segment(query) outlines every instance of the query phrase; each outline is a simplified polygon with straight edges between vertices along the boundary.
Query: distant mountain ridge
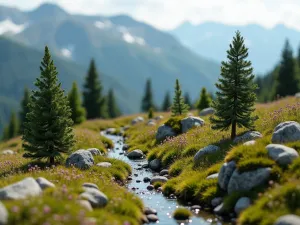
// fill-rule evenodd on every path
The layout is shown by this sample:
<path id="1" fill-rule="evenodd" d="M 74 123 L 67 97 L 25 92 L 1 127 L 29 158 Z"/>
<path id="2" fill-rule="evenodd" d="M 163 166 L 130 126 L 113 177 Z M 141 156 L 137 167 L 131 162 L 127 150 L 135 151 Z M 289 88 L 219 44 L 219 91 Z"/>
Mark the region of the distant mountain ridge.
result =
<path id="1" fill-rule="evenodd" d="M 169 32 L 177 37 L 183 44 L 197 52 L 198 54 L 219 62 L 226 59 L 226 50 L 228 50 L 230 42 L 236 30 L 240 30 L 246 41 L 246 44 L 249 49 L 249 58 L 252 62 L 256 73 L 261 74 L 269 71 L 279 62 L 282 49 L 286 38 L 288 38 L 294 51 L 294 54 L 297 54 L 300 42 L 300 31 L 289 28 L 282 24 L 277 25 L 271 29 L 267 29 L 257 24 L 250 24 L 243 26 L 236 26 L 213 22 L 206 22 L 196 25 L 194 25 L 189 22 L 185 22 L 173 30 Z"/>

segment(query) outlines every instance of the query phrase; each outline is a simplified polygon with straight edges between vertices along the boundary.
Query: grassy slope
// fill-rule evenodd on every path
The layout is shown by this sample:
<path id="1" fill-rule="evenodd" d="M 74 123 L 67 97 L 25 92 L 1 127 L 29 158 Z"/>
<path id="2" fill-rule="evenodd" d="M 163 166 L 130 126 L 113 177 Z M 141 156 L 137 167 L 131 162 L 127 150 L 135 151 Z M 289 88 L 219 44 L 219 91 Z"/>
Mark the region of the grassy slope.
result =
<path id="1" fill-rule="evenodd" d="M 280 168 L 275 162 L 268 158 L 265 146 L 271 142 L 271 136 L 274 128 L 281 122 L 291 120 L 300 122 L 300 103 L 293 98 L 288 98 L 273 103 L 257 105 L 257 109 L 255 113 L 260 117 L 256 124 L 256 129 L 263 134 L 263 138 L 259 139 L 254 146 L 234 145 L 229 138 L 231 133 L 212 130 L 208 117 L 202 117 L 206 122 L 205 126 L 192 129 L 188 133 L 183 134 L 157 145 L 155 141 L 155 136 L 158 125 L 154 127 L 149 127 L 142 124 L 137 125 L 126 132 L 129 138 L 128 143 L 131 150 L 137 148 L 146 152 L 149 160 L 156 158 L 161 159 L 164 167 L 168 167 L 172 178 L 163 187 L 164 194 L 169 195 L 175 193 L 180 199 L 206 205 L 210 205 L 210 201 L 217 196 L 224 197 L 225 193 L 217 186 L 217 179 L 205 179 L 209 175 L 218 172 L 224 161 L 236 160 L 238 168 L 242 171 L 251 170 L 259 167 L 266 166 L 272 167 L 271 181 L 269 185 L 262 186 L 246 193 L 236 193 L 230 196 L 225 197 L 225 205 L 228 211 L 232 211 L 237 199 L 241 196 L 248 196 L 256 200 L 254 205 L 244 212 L 239 219 L 239 224 L 272 224 L 278 216 L 288 213 L 296 213 L 300 215 L 300 193 L 299 189 L 300 179 L 299 172 L 295 173 L 300 166 L 300 160 L 296 160 L 290 168 Z M 195 165 L 193 161 L 193 157 L 198 150 L 210 144 L 221 146 L 221 151 L 202 160 L 199 164 Z M 300 142 L 286 144 L 300 152 Z M 270 205 L 269 198 L 274 198 Z M 272 216 L 265 217 L 261 215 L 270 215 L 272 212 Z M 240 128 L 239 133 L 246 132 Z M 166 122 L 167 118 L 160 123 Z M 292 203 L 289 203 L 292 197 Z"/>
<path id="2" fill-rule="evenodd" d="M 4 143 L 0 143 L 0 150 L 11 149 L 18 153 L 14 155 L 0 155 L 0 188 L 18 181 L 26 177 L 44 177 L 55 184 L 57 188 L 46 190 L 41 196 L 23 201 L 3 201 L 10 213 L 9 224 L 83 224 L 83 221 L 90 217 L 96 218 L 96 224 L 123 224 L 126 220 L 132 224 L 139 224 L 140 219 L 142 214 L 143 204 L 137 197 L 130 193 L 123 187 L 119 185 L 124 183 L 127 177 L 131 172 L 131 168 L 126 164 L 121 161 L 114 159 L 110 159 L 103 156 L 94 157 L 96 163 L 104 161 L 111 162 L 113 166 L 109 168 L 93 167 L 84 171 L 74 168 L 66 168 L 63 164 L 48 168 L 44 164 L 36 163 L 22 157 L 23 149 L 22 151 L 20 136 Z M 109 202 L 107 206 L 101 209 L 96 209 L 92 212 L 87 211 L 76 202 L 79 194 L 83 191 L 81 187 L 84 182 L 91 182 L 97 184 L 102 192 L 108 196 Z M 106 152 L 108 147 L 112 146 L 111 141 L 99 135 L 99 132 L 84 127 L 91 122 L 87 122 L 81 126 L 78 126 L 75 130 L 76 138 L 77 142 L 73 150 L 84 148 L 94 147 L 99 148 L 102 152 Z M 107 121 L 105 122 L 100 122 L 100 124 L 109 124 L 113 121 Z M 97 128 L 100 129 L 101 125 Z"/>

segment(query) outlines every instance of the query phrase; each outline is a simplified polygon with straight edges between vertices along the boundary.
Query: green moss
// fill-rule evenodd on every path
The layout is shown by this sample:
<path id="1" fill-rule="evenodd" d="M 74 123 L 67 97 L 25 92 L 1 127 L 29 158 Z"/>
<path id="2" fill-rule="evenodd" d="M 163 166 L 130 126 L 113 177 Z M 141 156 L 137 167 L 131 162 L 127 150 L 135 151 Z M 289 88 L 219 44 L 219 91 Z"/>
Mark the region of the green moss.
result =
<path id="1" fill-rule="evenodd" d="M 165 122 L 165 125 L 170 127 L 178 134 L 180 134 L 182 129 L 181 120 L 184 118 L 181 116 L 175 116 L 177 117 L 172 117 Z"/>
<path id="2" fill-rule="evenodd" d="M 192 165 L 193 159 L 192 157 L 188 158 L 184 158 L 180 160 L 175 161 L 170 167 L 169 170 L 169 175 L 173 177 L 175 177 L 179 175 L 180 175 L 180 174 L 184 169 L 190 165 Z"/>
<path id="3" fill-rule="evenodd" d="M 251 159 L 244 160 L 238 163 L 238 168 L 239 172 L 242 172 L 249 171 L 264 167 L 272 167 L 276 164 L 273 160 L 266 158 L 249 158 Z"/>
<path id="4" fill-rule="evenodd" d="M 179 208 L 175 210 L 173 214 L 173 218 L 177 220 L 185 220 L 189 219 L 192 215 L 192 214 L 188 209 L 184 208 Z"/>
<path id="5" fill-rule="evenodd" d="M 161 182 L 155 182 L 153 185 L 155 189 L 157 189 L 162 186 L 163 183 Z"/>

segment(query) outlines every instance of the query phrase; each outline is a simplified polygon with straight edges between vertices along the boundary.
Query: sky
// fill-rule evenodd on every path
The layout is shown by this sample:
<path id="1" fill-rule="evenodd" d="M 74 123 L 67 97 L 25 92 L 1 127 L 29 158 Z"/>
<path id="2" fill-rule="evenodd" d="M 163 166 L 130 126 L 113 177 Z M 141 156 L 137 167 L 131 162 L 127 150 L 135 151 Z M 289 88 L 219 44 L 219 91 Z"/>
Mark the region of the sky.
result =
<path id="1" fill-rule="evenodd" d="M 292 28 L 300 30 L 300 0 L 45 0 L 0 0 L 1 5 L 13 6 L 25 10 L 29 10 L 34 8 L 45 2 L 55 3 L 61 6 L 67 11 L 71 13 L 111 15 L 122 13 L 128 14 L 138 20 L 146 22 L 160 29 L 168 30 L 174 28 L 185 21 L 189 21 L 195 24 L 211 21 L 220 22 L 227 24 L 238 25 L 253 23 L 259 24 L 267 28 L 271 28 L 280 23 Z"/>

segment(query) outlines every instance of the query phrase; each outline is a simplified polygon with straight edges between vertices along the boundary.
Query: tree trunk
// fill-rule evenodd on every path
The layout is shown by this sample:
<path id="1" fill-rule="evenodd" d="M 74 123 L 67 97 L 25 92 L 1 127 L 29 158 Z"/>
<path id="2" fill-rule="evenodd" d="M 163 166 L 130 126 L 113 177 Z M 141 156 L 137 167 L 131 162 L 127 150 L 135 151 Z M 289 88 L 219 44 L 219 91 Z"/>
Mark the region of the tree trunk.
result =
<path id="1" fill-rule="evenodd" d="M 231 136 L 231 140 L 233 140 L 236 136 L 236 122 L 235 119 L 232 123 Z"/>
<path id="2" fill-rule="evenodd" d="M 52 155 L 50 158 L 50 164 L 54 164 L 55 162 L 54 157 Z"/>

